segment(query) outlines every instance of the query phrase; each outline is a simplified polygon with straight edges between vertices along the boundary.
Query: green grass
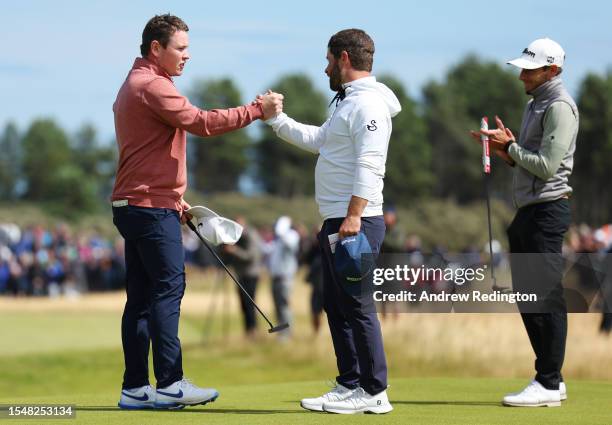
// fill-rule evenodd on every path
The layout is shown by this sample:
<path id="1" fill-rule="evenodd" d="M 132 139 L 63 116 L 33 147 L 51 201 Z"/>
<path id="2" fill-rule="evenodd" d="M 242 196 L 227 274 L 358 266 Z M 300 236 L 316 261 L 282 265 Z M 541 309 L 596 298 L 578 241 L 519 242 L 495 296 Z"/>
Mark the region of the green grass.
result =
<path id="1" fill-rule="evenodd" d="M 314 395 L 326 390 L 321 382 L 305 381 L 266 384 L 218 385 L 221 395 L 216 402 L 206 406 L 190 407 L 180 411 L 121 411 L 115 407 L 119 391 L 102 391 L 89 385 L 90 393 L 70 392 L 38 397 L 18 397 L 0 399 L 0 403 L 68 403 L 77 405 L 77 419 L 69 421 L 56 421 L 52 423 L 81 424 L 269 424 L 372 424 L 487 424 L 521 425 L 528 424 L 611 424 L 612 414 L 609 409 L 609 397 L 612 385 L 593 382 L 573 382 L 570 388 L 570 399 L 560 408 L 521 409 L 502 407 L 499 403 L 500 395 L 505 391 L 515 389 L 525 383 L 516 380 L 425 378 L 391 379 L 389 392 L 395 411 L 385 416 L 360 415 L 351 417 L 303 411 L 299 406 L 299 399 L 307 395 Z"/>
<path id="2" fill-rule="evenodd" d="M 87 350 L 94 349 L 115 348 L 119 346 L 120 340 L 121 312 L 33 312 L 20 312 L 0 313 L 0 323 L 6 324 L 1 331 L 2 341 L 7 343 L 0 344 L 0 356 L 33 353 L 42 353 L 64 351 L 68 346 L 72 350 Z M 181 340 L 188 342 L 194 342 L 198 341 L 200 331 L 198 323 L 187 319 L 181 322 Z M 9 322 L 13 326 L 5 326 Z"/>
<path id="3" fill-rule="evenodd" d="M 523 409 L 502 407 L 499 402 L 504 393 L 521 389 L 529 378 L 516 379 L 504 377 L 489 378 L 492 367 L 504 371 L 509 365 L 506 361 L 478 366 L 469 351 L 463 354 L 447 352 L 442 344 L 451 334 L 438 333 L 439 344 L 427 350 L 435 354 L 428 358 L 409 353 L 411 337 L 399 338 L 399 330 L 386 340 L 389 365 L 389 395 L 395 409 L 391 414 L 383 416 L 363 415 L 352 417 L 306 412 L 299 407 L 299 398 L 317 395 L 327 390 L 325 380 L 336 376 L 335 361 L 326 332 L 314 338 L 309 332 L 307 318 L 296 314 L 295 338 L 288 344 L 279 344 L 274 337 L 263 333 L 257 342 L 249 343 L 241 338 L 237 317 L 232 317 L 228 337 L 221 336 L 221 320 L 217 318 L 208 345 L 201 345 L 203 315 L 183 314 L 181 324 L 185 373 L 198 384 L 217 388 L 222 396 L 214 403 L 206 406 L 190 407 L 182 411 L 120 411 L 117 407 L 123 364 L 119 333 L 120 311 L 47 312 L 0 312 L 0 404 L 35 403 L 76 404 L 77 420 L 57 421 L 53 424 L 324 424 L 483 424 L 569 424 L 612 424 L 612 382 L 568 378 L 569 400 L 560 408 Z M 13 424 L 38 422 L 0 419 L 1 423 Z M 421 330 L 433 331 L 420 321 Z M 423 321 L 428 316 L 415 316 L 416 320 Z"/>
<path id="4" fill-rule="evenodd" d="M 320 424 L 324 423 L 445 424 L 612 424 L 610 400 L 612 383 L 573 380 L 569 384 L 570 399 L 559 409 L 529 409 L 503 408 L 498 401 L 505 392 L 517 390 L 526 383 L 524 379 L 516 379 L 396 377 L 391 373 L 389 394 L 396 411 L 383 417 L 363 416 L 351 418 L 306 412 L 297 405 L 300 398 L 321 393 L 327 389 L 323 378 L 335 376 L 333 362 L 305 361 L 306 356 L 292 353 L 290 344 L 279 346 L 271 340 L 252 346 L 230 341 L 225 347 L 218 339 L 211 347 L 187 343 L 184 348 L 184 364 L 189 376 L 202 385 L 213 386 L 220 390 L 221 396 L 215 403 L 174 412 L 127 412 L 116 409 L 122 370 L 122 355 L 119 349 L 80 350 L 11 356 L 2 356 L 0 364 L 0 404 L 25 403 L 77 404 L 77 420 L 65 423 L 94 424 L 209 424 Z"/>

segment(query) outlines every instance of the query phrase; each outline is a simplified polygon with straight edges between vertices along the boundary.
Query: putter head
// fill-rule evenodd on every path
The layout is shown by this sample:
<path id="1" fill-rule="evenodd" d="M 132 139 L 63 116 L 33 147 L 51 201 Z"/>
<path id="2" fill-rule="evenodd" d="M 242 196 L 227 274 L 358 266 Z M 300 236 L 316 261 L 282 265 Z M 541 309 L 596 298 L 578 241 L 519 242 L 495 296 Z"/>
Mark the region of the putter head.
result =
<path id="1" fill-rule="evenodd" d="M 287 323 L 272 327 L 268 330 L 269 333 L 273 333 L 289 328 L 289 324 Z"/>

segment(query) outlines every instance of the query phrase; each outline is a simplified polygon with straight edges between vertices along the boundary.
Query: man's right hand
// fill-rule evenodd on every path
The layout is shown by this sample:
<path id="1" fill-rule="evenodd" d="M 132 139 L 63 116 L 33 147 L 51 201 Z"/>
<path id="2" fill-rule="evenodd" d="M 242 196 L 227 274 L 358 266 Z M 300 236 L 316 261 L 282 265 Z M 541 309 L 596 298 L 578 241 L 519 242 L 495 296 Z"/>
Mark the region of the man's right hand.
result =
<path id="1" fill-rule="evenodd" d="M 257 101 L 261 101 L 263 112 L 263 120 L 267 120 L 276 116 L 283 111 L 283 101 L 284 97 L 282 94 L 273 92 L 269 90 L 263 95 L 257 96 Z"/>

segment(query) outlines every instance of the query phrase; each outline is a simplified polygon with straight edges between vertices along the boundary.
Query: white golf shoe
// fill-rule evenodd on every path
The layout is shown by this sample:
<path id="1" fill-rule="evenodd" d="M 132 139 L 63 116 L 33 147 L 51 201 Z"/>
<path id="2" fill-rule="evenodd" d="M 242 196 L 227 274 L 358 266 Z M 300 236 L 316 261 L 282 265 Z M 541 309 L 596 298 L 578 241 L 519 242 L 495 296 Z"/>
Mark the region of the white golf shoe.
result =
<path id="1" fill-rule="evenodd" d="M 344 414 L 369 413 L 380 414 L 384 414 L 394 410 L 389 401 L 385 390 L 375 395 L 371 395 L 366 392 L 359 386 L 351 395 L 351 396 L 341 401 L 336 401 L 324 402 L 323 407 L 324 411 L 331 413 Z"/>
<path id="2" fill-rule="evenodd" d="M 146 409 L 151 409 L 155 407 L 156 395 L 155 389 L 150 385 L 129 389 L 123 389 L 121 392 L 120 400 L 117 405 L 122 409 L 129 409 L 133 410 Z"/>
<path id="3" fill-rule="evenodd" d="M 345 387 L 340 384 L 336 384 L 336 386 L 330 391 L 326 393 L 319 397 L 313 398 L 305 398 L 301 400 L 300 405 L 305 409 L 309 410 L 323 412 L 323 403 L 333 401 L 340 401 L 344 400 L 352 395 L 355 390 L 350 389 Z"/>
<path id="4" fill-rule="evenodd" d="M 560 400 L 563 401 L 567 399 L 567 388 L 565 382 L 560 382 L 559 388 L 560 394 Z"/>
<path id="5" fill-rule="evenodd" d="M 161 409 L 172 409 L 181 408 L 187 405 L 197 405 L 215 401 L 219 395 L 217 390 L 210 388 L 200 388 L 196 386 L 185 378 L 175 382 L 169 386 L 164 388 L 157 388 L 156 395 L 155 407 Z"/>
<path id="6" fill-rule="evenodd" d="M 506 395 L 503 399 L 503 404 L 507 406 L 526 407 L 540 407 L 544 406 L 549 407 L 558 407 L 561 405 L 560 390 L 548 390 L 535 380 L 533 380 L 523 391 Z"/>

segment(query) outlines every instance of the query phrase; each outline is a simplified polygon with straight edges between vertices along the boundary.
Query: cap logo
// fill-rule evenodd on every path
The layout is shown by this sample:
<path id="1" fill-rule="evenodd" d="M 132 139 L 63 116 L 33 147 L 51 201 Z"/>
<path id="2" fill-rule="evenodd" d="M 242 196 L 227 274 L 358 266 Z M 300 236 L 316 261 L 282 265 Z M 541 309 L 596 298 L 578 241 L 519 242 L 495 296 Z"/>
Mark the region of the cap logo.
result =
<path id="1" fill-rule="evenodd" d="M 551 64 L 554 63 L 554 57 L 552 56 L 548 56 L 547 58 L 547 62 Z"/>
<path id="2" fill-rule="evenodd" d="M 522 54 L 530 56 L 533 58 L 535 58 L 535 53 L 529 50 L 527 49 L 529 48 L 525 48 L 522 53 Z"/>

